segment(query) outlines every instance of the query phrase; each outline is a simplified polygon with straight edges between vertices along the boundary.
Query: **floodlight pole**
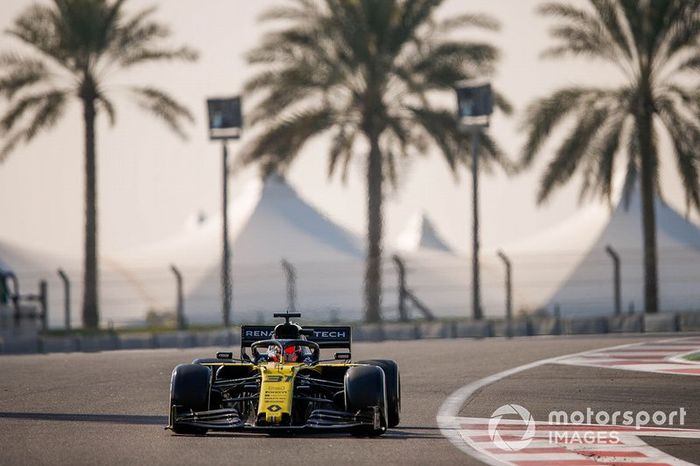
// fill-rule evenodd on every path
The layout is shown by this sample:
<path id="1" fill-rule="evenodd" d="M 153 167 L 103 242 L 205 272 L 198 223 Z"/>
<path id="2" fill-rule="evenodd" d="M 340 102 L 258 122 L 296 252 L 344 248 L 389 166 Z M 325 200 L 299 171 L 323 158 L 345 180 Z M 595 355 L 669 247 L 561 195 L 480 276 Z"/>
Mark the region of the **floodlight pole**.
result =
<path id="1" fill-rule="evenodd" d="M 489 83 L 482 84 L 472 83 L 455 89 L 457 96 L 457 113 L 460 126 L 469 130 L 470 135 L 472 163 L 471 167 L 472 175 L 472 288 L 472 303 L 473 319 L 480 320 L 483 316 L 481 303 L 479 251 L 480 247 L 479 232 L 479 186 L 478 181 L 480 133 L 482 129 L 489 127 L 489 118 L 493 109 L 491 93 L 491 87 Z"/>
<path id="2" fill-rule="evenodd" d="M 223 305 L 223 324 L 227 329 L 230 325 L 231 319 L 232 291 L 230 272 L 230 251 L 228 227 L 228 154 L 227 145 L 228 139 L 223 139 L 222 144 L 223 164 L 222 168 L 223 178 L 223 199 L 222 206 L 223 230 L 222 232 L 223 236 L 222 269 L 221 274 Z"/>
<path id="3" fill-rule="evenodd" d="M 475 321 L 483 318 L 482 314 L 480 294 L 480 277 L 479 254 L 479 200 L 478 195 L 479 147 L 480 127 L 474 125 L 471 129 L 472 169 L 472 184 L 473 192 L 472 198 L 473 204 L 472 208 L 473 216 L 473 229 L 472 234 L 473 238 L 472 249 L 472 280 L 473 314 Z"/>
<path id="4" fill-rule="evenodd" d="M 242 123 L 241 106 L 241 100 L 240 95 L 228 98 L 217 98 L 207 99 L 207 108 L 209 119 L 209 139 L 214 140 L 218 139 L 222 141 L 222 174 L 223 178 L 222 187 L 222 242 L 223 246 L 221 267 L 222 303 L 223 326 L 227 328 L 231 325 L 232 303 L 232 281 L 230 264 L 231 256 L 229 241 L 228 224 L 228 152 L 227 145 L 229 138 L 238 139 L 241 134 Z"/>

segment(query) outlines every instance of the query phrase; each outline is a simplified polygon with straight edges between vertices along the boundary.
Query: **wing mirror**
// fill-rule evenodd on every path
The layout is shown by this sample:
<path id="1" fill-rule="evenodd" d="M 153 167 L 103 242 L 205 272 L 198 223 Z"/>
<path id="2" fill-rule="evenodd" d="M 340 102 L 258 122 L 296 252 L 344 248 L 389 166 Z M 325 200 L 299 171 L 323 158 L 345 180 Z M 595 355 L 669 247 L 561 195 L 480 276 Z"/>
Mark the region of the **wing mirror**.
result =
<path id="1" fill-rule="evenodd" d="M 232 359 L 233 357 L 233 353 L 231 352 L 217 352 L 216 357 L 218 359 Z"/>
<path id="2" fill-rule="evenodd" d="M 336 352 L 334 356 L 334 359 L 337 360 L 347 360 L 351 359 L 351 353 L 349 352 Z"/>

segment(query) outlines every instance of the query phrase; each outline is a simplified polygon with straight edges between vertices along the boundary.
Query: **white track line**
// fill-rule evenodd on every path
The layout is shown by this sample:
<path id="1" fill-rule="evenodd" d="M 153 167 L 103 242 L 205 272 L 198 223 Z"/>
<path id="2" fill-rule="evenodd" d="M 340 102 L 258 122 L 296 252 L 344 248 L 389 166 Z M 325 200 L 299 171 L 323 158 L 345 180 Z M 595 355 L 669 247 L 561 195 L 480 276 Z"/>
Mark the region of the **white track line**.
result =
<path id="1" fill-rule="evenodd" d="M 499 466 L 505 463 L 484 452 L 480 451 L 466 443 L 460 432 L 461 428 L 460 424 L 462 420 L 458 415 L 465 402 L 479 390 L 486 386 L 518 373 L 548 364 L 554 364 L 567 359 L 579 357 L 597 351 L 608 351 L 631 347 L 639 343 L 632 343 L 605 348 L 600 350 L 589 350 L 540 360 L 500 372 L 478 380 L 462 387 L 448 396 L 439 408 L 436 419 L 442 434 L 459 449 L 472 457 L 490 465 Z M 660 341 L 674 341 L 670 339 Z"/>

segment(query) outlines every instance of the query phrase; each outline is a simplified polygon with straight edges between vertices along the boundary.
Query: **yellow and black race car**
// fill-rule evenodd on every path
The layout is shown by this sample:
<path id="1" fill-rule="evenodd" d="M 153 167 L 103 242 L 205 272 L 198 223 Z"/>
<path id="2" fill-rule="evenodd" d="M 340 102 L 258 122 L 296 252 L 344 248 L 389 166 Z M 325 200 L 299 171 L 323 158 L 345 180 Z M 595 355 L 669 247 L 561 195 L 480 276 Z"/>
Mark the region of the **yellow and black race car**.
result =
<path id="1" fill-rule="evenodd" d="M 378 436 L 400 423 L 400 376 L 397 362 L 390 360 L 371 360 L 351 362 L 351 328 L 347 326 L 302 327 L 289 320 L 301 314 L 274 314 L 275 318 L 284 318 L 285 322 L 275 326 L 245 325 L 241 327 L 241 358 L 234 358 L 232 352 L 221 352 L 211 359 L 195 359 L 192 364 L 180 364 L 171 372 L 169 429 L 178 434 L 203 435 L 209 430 L 226 431 L 248 430 L 268 432 L 345 431 L 362 436 Z M 344 349 L 329 359 L 321 359 L 321 349 Z"/>

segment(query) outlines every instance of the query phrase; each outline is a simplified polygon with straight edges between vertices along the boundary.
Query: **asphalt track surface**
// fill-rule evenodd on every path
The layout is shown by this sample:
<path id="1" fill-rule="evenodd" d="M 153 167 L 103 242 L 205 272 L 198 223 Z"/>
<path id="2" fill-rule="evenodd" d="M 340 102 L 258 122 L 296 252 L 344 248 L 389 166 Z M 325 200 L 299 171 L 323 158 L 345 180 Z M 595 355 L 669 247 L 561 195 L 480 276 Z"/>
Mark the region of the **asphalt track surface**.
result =
<path id="1" fill-rule="evenodd" d="M 353 358 L 390 358 L 399 361 L 402 375 L 402 417 L 400 425 L 380 438 L 368 439 L 335 434 L 306 437 L 275 437 L 247 434 L 210 434 L 205 437 L 177 436 L 162 429 L 167 421 L 169 378 L 174 365 L 194 358 L 213 355 L 216 349 L 156 350 L 14 356 L 0 356 L 0 464 L 281 464 L 480 464 L 442 437 L 435 418 L 444 399 L 464 385 L 509 368 L 560 355 L 659 338 L 634 336 L 570 337 L 551 337 L 469 340 L 465 339 L 367 343 L 356 343 L 353 348 Z M 684 406 L 688 409 L 687 427 L 700 428 L 700 377 L 655 375 L 607 369 L 546 365 L 504 379 L 476 393 L 464 406 L 461 416 L 489 416 L 496 407 L 509 402 L 527 405 L 537 420 L 549 409 L 579 409 L 591 406 L 597 409 L 657 409 Z M 655 440 L 654 445 L 686 461 L 700 463 L 700 440 Z"/>

